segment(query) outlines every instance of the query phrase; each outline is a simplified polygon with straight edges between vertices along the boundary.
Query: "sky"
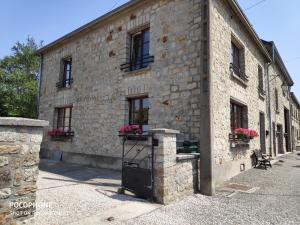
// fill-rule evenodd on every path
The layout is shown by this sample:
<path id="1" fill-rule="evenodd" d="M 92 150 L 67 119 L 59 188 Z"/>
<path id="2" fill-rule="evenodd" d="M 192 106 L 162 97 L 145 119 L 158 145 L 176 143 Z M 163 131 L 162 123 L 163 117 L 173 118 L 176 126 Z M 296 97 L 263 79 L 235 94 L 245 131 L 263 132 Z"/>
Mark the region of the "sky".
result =
<path id="1" fill-rule="evenodd" d="M 1 0 L 0 7 L 1 11 L 0 16 L 0 58 L 10 54 L 10 50 L 14 43 L 18 41 L 24 42 L 28 36 L 34 37 L 37 42 L 43 41 L 44 45 L 49 43 L 85 24 L 111 10 L 127 2 L 129 0 L 25 0 Z M 273 40 L 277 47 L 289 72 L 295 83 L 292 89 L 300 101 L 300 12 L 300 0 L 290 0 L 286 1 L 280 0 L 238 0 L 238 2 L 244 10 L 249 20 L 256 31 L 261 38 L 269 41 Z"/>

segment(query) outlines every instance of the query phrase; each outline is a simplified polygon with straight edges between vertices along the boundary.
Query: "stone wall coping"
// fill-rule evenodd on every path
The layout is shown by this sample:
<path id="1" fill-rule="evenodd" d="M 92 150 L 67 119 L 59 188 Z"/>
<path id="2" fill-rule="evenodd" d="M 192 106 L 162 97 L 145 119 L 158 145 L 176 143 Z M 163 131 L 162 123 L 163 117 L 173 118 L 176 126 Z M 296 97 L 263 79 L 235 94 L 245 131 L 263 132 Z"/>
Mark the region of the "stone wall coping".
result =
<path id="1" fill-rule="evenodd" d="M 44 127 L 49 126 L 49 122 L 44 120 L 40 120 L 24 118 L 8 117 L 0 117 L 0 126 L 17 126 L 34 127 Z"/>
<path id="2" fill-rule="evenodd" d="M 161 128 L 154 128 L 156 129 L 152 129 L 148 132 L 153 133 L 158 133 L 173 134 L 179 134 L 180 132 L 181 131 L 171 129 Z"/>
<path id="3" fill-rule="evenodd" d="M 200 158 L 200 153 L 193 153 L 189 154 L 177 154 L 176 156 L 176 160 L 179 161 L 187 160 L 192 159 L 196 159 Z"/>

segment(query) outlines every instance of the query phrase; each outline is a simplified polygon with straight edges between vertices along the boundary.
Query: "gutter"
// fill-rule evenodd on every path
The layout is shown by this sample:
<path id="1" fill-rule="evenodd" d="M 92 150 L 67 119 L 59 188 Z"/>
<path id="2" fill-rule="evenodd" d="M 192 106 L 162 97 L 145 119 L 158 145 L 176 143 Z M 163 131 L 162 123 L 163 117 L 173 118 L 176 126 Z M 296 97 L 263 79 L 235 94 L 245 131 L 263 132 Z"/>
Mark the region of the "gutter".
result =
<path id="1" fill-rule="evenodd" d="M 269 53 L 263 44 L 261 40 L 256 32 L 253 28 L 247 17 L 240 6 L 237 2 L 236 0 L 227 0 L 227 1 L 241 21 L 242 23 L 248 31 L 253 38 L 256 43 L 259 47 L 262 52 L 269 61 L 272 59 Z"/>
<path id="2" fill-rule="evenodd" d="M 269 145 L 269 153 L 272 157 L 273 155 L 273 134 L 272 119 L 271 102 L 271 94 L 270 81 L 270 77 L 269 68 L 273 65 L 275 64 L 275 55 L 274 48 L 274 44 L 272 41 L 272 58 L 271 62 L 267 63 L 267 74 L 268 92 L 268 108 L 269 126 Z"/>
<path id="3" fill-rule="evenodd" d="M 38 55 L 62 43 L 67 40 L 72 38 L 79 34 L 90 30 L 96 25 L 101 22 L 103 22 L 120 13 L 130 8 L 140 2 L 147 2 L 147 0 L 130 0 L 130 1 L 105 14 L 80 27 L 69 33 L 56 40 L 45 46 L 39 49 L 34 53 Z"/>
<path id="4" fill-rule="evenodd" d="M 39 111 L 40 105 L 40 96 L 41 90 L 42 78 L 43 70 L 43 66 L 44 62 L 43 64 L 44 59 L 43 54 L 40 54 L 40 64 L 39 73 L 38 86 L 37 101 L 37 115 L 39 119 L 39 115 L 40 109 Z"/>

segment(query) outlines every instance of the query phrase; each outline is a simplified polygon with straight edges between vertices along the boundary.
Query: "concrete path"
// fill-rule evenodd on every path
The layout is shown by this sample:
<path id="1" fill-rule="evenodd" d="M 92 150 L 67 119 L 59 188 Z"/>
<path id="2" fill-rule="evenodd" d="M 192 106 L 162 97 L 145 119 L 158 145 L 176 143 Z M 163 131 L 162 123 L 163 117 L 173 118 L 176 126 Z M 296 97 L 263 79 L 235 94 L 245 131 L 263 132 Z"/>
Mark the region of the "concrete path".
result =
<path id="1" fill-rule="evenodd" d="M 251 169 L 235 177 L 218 188 L 218 192 L 217 196 L 211 197 L 200 195 L 194 195 L 174 204 L 160 208 L 152 212 L 130 220 L 115 224 L 138 225 L 183 225 L 230 224 L 234 225 L 241 224 L 247 225 L 252 224 L 266 224 L 283 225 L 300 224 L 300 151 L 292 153 L 280 157 L 278 162 L 274 164 L 272 169 L 265 170 L 263 169 Z"/>
<path id="2" fill-rule="evenodd" d="M 117 191 L 120 186 L 120 180 L 121 174 L 117 171 L 85 167 L 80 165 L 70 164 L 46 160 L 42 160 L 40 164 L 40 171 L 37 184 L 38 185 L 37 198 L 37 210 L 35 218 L 36 224 L 43 225 L 59 225 L 76 224 L 81 225 L 106 224 L 130 219 L 152 211 L 162 205 L 153 204 L 130 196 L 117 194 Z"/>

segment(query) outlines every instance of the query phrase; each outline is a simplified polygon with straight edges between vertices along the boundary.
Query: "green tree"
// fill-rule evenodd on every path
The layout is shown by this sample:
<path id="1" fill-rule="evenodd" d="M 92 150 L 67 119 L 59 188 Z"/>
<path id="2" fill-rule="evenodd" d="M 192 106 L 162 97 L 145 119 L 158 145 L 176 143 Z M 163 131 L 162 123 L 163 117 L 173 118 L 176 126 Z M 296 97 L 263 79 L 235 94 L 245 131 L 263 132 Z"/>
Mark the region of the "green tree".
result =
<path id="1" fill-rule="evenodd" d="M 29 37 L 25 43 L 17 42 L 12 48 L 12 55 L 4 57 L 0 62 L 0 116 L 11 116 L 18 117 L 37 118 L 37 85 L 39 66 L 39 57 L 33 53 L 39 48 L 34 39 Z"/>

